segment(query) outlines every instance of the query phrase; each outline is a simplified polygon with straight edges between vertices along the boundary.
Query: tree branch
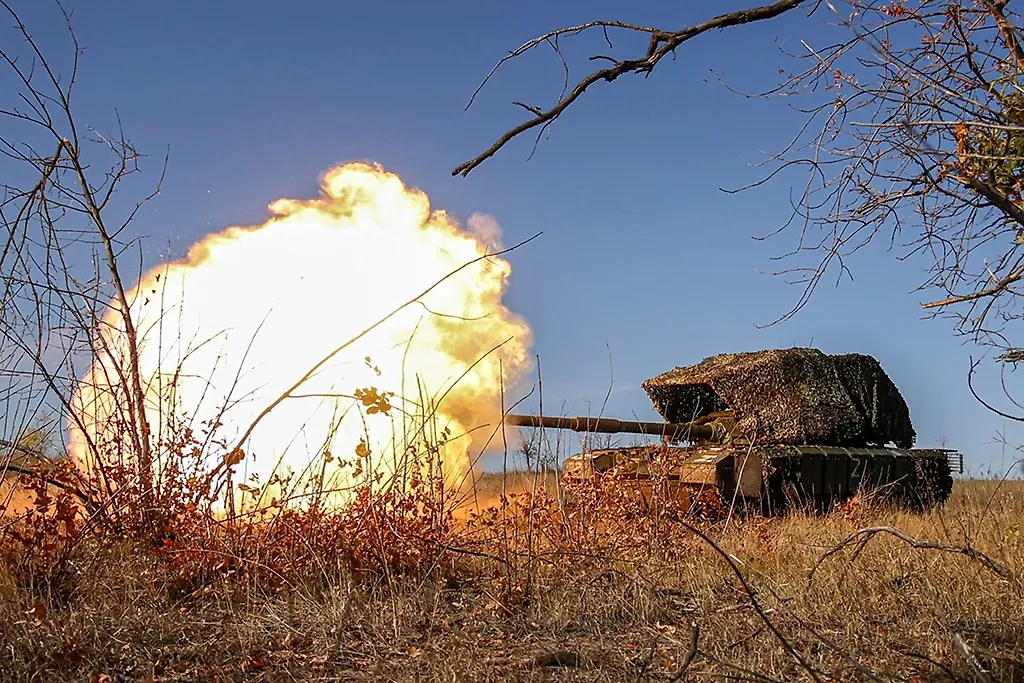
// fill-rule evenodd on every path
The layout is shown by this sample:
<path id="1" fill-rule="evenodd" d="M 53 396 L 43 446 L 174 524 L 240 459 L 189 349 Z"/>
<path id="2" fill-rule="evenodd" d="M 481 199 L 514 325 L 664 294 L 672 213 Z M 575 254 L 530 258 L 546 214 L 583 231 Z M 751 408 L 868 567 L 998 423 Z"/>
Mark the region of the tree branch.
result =
<path id="1" fill-rule="evenodd" d="M 859 529 L 848 536 L 839 544 L 824 554 L 816 563 L 812 569 L 808 578 L 809 583 L 813 581 L 814 574 L 818 568 L 826 559 L 853 545 L 857 546 L 855 553 L 859 553 L 873 537 L 879 534 L 886 534 L 894 536 L 916 549 L 924 549 L 964 555 L 980 563 L 1001 578 L 1010 582 L 1015 582 L 1017 578 L 1015 573 L 1008 567 L 999 563 L 967 544 L 960 546 L 942 544 L 909 536 L 893 527 L 883 526 L 876 526 Z"/>
<path id="2" fill-rule="evenodd" d="M 1024 269 L 1017 269 L 999 280 L 991 287 L 968 294 L 960 295 L 951 297 L 938 301 L 922 304 L 922 308 L 927 309 L 937 308 L 998 295 L 1009 288 L 1013 284 L 1024 278 Z"/>
<path id="3" fill-rule="evenodd" d="M 1018 68 L 1024 71 L 1024 53 L 1016 34 L 1016 29 L 1006 16 L 1003 9 L 1009 0 L 983 0 L 982 3 L 992 16 L 1002 35 L 1007 49 L 1013 56 Z"/>
<path id="4" fill-rule="evenodd" d="M 503 134 L 493 145 L 476 157 L 461 164 L 452 171 L 453 176 L 461 175 L 465 177 L 475 168 L 492 156 L 513 139 L 523 133 L 538 126 L 549 124 L 557 118 L 594 83 L 603 80 L 610 82 L 627 73 L 651 73 L 660 61 L 683 43 L 708 31 L 770 19 L 804 4 L 808 0 L 779 0 L 772 4 L 741 10 L 720 15 L 700 24 L 673 32 L 664 32 L 642 27 L 623 24 L 619 22 L 596 22 L 554 32 L 529 42 L 501 60 L 498 65 L 547 40 L 550 36 L 565 32 L 578 32 L 593 26 L 612 26 L 634 31 L 652 33 L 645 57 L 618 61 L 612 66 L 592 72 L 578 83 L 569 94 L 564 96 L 551 108 L 545 111 L 527 108 L 536 115 Z M 495 72 L 496 66 L 484 82 Z"/>

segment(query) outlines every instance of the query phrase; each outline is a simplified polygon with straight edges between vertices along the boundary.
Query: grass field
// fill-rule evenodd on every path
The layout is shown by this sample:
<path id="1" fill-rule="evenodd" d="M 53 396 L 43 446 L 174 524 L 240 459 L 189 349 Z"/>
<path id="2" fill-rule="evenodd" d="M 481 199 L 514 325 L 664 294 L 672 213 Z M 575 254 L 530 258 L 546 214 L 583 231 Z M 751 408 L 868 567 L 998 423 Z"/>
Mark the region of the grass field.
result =
<path id="1" fill-rule="evenodd" d="M 499 680 L 604 681 L 745 680 L 1024 681 L 1024 483 L 960 480 L 945 507 L 917 515 L 855 501 L 822 518 L 795 513 L 779 519 L 736 518 L 690 528 L 671 521 L 610 516 L 614 508 L 595 509 L 570 520 L 549 509 L 532 523 L 497 523 L 453 531 L 429 568 L 401 575 L 361 574 L 316 553 L 286 586 L 227 571 L 183 590 L 164 556 L 127 541 L 87 542 L 78 547 L 62 581 L 46 585 L 8 567 L 0 576 L 0 681 L 158 681 Z M 873 537 L 855 557 L 852 548 L 821 559 L 854 531 L 880 525 L 948 549 L 918 548 L 884 531 Z M 503 486 L 500 477 L 487 477 L 484 499 L 493 502 Z M 504 487 L 521 490 L 532 486 L 532 477 L 522 475 Z M 985 558 L 952 552 L 968 545 Z"/>

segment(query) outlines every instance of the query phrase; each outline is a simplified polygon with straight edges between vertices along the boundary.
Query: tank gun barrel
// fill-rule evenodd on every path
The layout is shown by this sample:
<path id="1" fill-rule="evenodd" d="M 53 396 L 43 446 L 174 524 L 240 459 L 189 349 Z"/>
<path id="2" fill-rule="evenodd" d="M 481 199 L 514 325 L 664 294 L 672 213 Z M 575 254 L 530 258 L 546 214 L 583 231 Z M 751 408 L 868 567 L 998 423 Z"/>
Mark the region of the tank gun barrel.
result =
<path id="1" fill-rule="evenodd" d="M 685 439 L 696 440 L 722 440 L 727 434 L 727 430 L 721 423 L 709 422 L 703 424 L 626 421 L 613 418 L 573 417 L 563 417 L 517 414 L 508 414 L 504 421 L 506 425 L 540 428 L 571 430 L 577 432 L 600 433 L 632 433 L 666 437 L 674 442 Z"/>

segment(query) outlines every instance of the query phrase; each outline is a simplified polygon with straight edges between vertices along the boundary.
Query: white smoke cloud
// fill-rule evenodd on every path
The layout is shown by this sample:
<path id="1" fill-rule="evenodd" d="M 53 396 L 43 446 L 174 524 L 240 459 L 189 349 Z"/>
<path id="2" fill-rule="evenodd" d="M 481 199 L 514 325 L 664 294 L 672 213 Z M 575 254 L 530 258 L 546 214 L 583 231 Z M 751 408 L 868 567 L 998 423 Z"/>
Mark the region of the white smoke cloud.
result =
<path id="1" fill-rule="evenodd" d="M 491 215 L 477 212 L 471 215 L 467 221 L 466 230 L 478 238 L 492 251 L 496 251 L 502 249 L 502 242 L 503 230 L 495 217 Z"/>

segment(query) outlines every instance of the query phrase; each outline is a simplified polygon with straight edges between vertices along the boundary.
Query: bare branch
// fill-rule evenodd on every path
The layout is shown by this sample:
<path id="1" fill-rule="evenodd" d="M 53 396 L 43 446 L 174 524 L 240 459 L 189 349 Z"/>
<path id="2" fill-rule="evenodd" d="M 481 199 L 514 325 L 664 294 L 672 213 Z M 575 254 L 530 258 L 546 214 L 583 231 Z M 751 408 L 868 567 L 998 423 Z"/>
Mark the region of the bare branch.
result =
<path id="1" fill-rule="evenodd" d="M 0 0 L 0 11 L 13 25 L 13 38 L 0 46 L 0 66 L 14 86 L 3 93 L 0 114 L 5 123 L 0 139 L 0 153 L 20 171 L 4 177 L 19 177 L 25 170 L 36 177 L 19 188 L 4 184 L 0 201 L 0 225 L 6 232 L 0 255 L 0 339 L 4 350 L 0 374 L 0 390 L 6 402 L 5 428 L 16 433 L 21 426 L 10 423 L 32 418 L 41 412 L 77 426 L 88 452 L 77 455 L 94 459 L 102 448 L 119 469 L 119 488 L 135 487 L 135 502 L 124 500 L 110 484 L 112 470 L 98 469 L 77 489 L 91 498 L 87 506 L 93 518 L 113 527 L 127 521 L 135 530 L 153 521 L 151 500 L 159 483 L 154 478 L 153 442 L 147 420 L 147 391 L 139 372 L 139 338 L 131 312 L 122 257 L 133 243 L 120 237 L 155 191 L 142 199 L 122 218 L 115 218 L 109 200 L 128 176 L 139 171 L 140 154 L 130 143 L 117 116 L 117 135 L 84 140 L 71 103 L 82 51 L 68 13 L 58 0 L 52 2 L 63 22 L 68 47 L 62 64 L 45 52 L 9 2 Z M 115 335 L 130 356 L 127 363 L 113 362 L 102 371 L 111 375 L 111 419 L 123 425 L 124 443 L 99 445 L 86 427 L 74 398 L 81 386 L 81 366 L 115 354 L 111 347 Z M 92 273 L 87 264 L 68 264 L 66 253 L 93 254 Z M 118 318 L 127 330 L 114 330 L 109 318 Z M 102 155 L 109 155 L 109 167 L 96 164 Z M 57 148 L 51 155 L 35 152 L 53 145 Z"/>
<path id="2" fill-rule="evenodd" d="M 473 99 L 495 72 L 503 63 L 522 54 L 532 48 L 557 36 L 570 33 L 578 33 L 592 27 L 619 28 L 652 35 L 645 56 L 617 61 L 612 59 L 614 65 L 593 72 L 581 80 L 568 95 L 564 96 L 549 110 L 529 109 L 535 116 L 508 131 L 486 150 L 475 158 L 461 164 L 452 171 L 453 176 L 460 175 L 464 177 L 516 137 L 530 129 L 548 124 L 557 118 L 594 83 L 604 80 L 610 82 L 627 73 L 651 73 L 661 60 L 685 42 L 709 31 L 770 19 L 804 4 L 808 0 L 780 0 L 771 4 L 723 14 L 697 25 L 670 32 L 621 22 L 597 21 L 551 32 L 528 42 L 498 62 L 474 93 Z"/>
<path id="3" fill-rule="evenodd" d="M 923 549 L 964 555 L 978 562 L 1001 578 L 1009 582 L 1017 582 L 1016 574 L 1009 568 L 1001 564 L 967 544 L 960 546 L 949 545 L 911 537 L 893 527 L 883 526 L 877 526 L 859 529 L 848 536 L 840 543 L 820 557 L 812 569 L 808 578 L 809 583 L 813 582 L 813 577 L 818 568 L 830 557 L 841 552 L 850 546 L 855 546 L 855 556 L 861 552 L 870 540 L 880 534 L 892 535 L 916 549 Z"/>
<path id="4" fill-rule="evenodd" d="M 922 304 L 922 308 L 929 309 L 941 307 L 971 301 L 990 296 L 995 296 L 1003 292 L 1011 285 L 1024 278 L 1024 269 L 1019 269 L 1001 279 L 992 287 L 968 294 L 955 296 L 939 301 Z"/>
<path id="5" fill-rule="evenodd" d="M 670 679 L 673 682 L 683 679 L 698 651 L 700 629 L 698 624 L 694 623 L 691 627 L 691 634 L 689 646 L 685 654 L 676 671 Z"/>
<path id="6" fill-rule="evenodd" d="M 1024 51 L 1021 47 L 1016 30 L 1003 11 L 1009 0 L 983 0 L 982 5 L 991 13 L 1003 37 L 1006 46 L 1016 63 L 1018 69 L 1024 70 Z"/>

